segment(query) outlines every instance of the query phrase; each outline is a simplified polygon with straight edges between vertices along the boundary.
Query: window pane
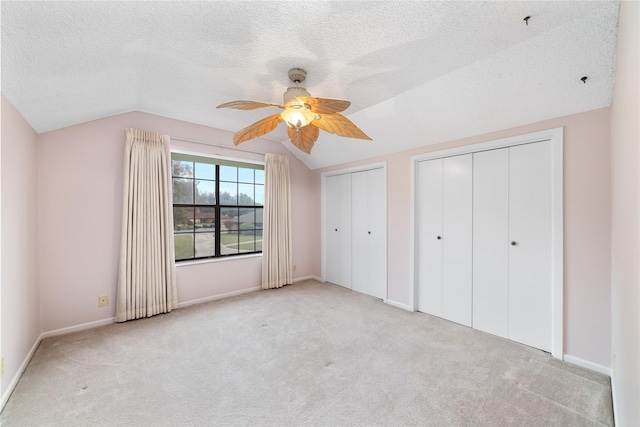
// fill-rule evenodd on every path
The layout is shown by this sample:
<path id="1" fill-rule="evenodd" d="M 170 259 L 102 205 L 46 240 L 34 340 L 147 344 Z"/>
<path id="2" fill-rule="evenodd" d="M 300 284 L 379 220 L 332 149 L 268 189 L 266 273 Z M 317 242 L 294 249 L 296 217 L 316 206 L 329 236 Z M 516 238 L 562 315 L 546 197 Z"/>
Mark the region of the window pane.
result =
<path id="1" fill-rule="evenodd" d="M 252 233 L 255 228 L 255 209 L 241 209 L 240 213 L 239 222 L 239 228 L 242 234 L 246 234 L 245 231 L 248 230 Z"/>
<path id="2" fill-rule="evenodd" d="M 198 232 L 195 236 L 195 257 L 206 257 L 215 256 L 215 232 Z"/>
<path id="3" fill-rule="evenodd" d="M 262 229 L 263 227 L 263 209 L 261 208 L 257 208 L 256 210 L 256 214 L 255 225 L 257 229 Z"/>
<path id="4" fill-rule="evenodd" d="M 194 216 L 195 230 L 197 232 L 212 232 L 215 228 L 215 208 L 196 207 Z"/>
<path id="5" fill-rule="evenodd" d="M 239 240 L 239 236 L 237 232 L 221 232 L 220 238 L 220 242 L 221 252 L 222 255 L 235 254 L 239 252 L 238 244 Z"/>
<path id="6" fill-rule="evenodd" d="M 237 167 L 225 166 L 221 165 L 220 168 L 220 180 L 223 181 L 230 181 L 237 182 L 237 173 L 238 169 Z"/>
<path id="7" fill-rule="evenodd" d="M 260 170 L 256 169 L 255 172 L 255 183 L 258 184 L 264 184 L 264 170 Z"/>
<path id="8" fill-rule="evenodd" d="M 262 230 L 256 230 L 256 251 L 262 251 Z"/>
<path id="9" fill-rule="evenodd" d="M 222 231 L 232 231 L 236 232 L 238 229 L 238 208 L 223 208 L 220 213 L 221 217 L 221 223 Z"/>
<path id="10" fill-rule="evenodd" d="M 193 258 L 194 254 L 194 242 L 192 234 L 175 234 L 174 237 L 175 259 L 178 260 Z"/>
<path id="11" fill-rule="evenodd" d="M 195 163 L 195 170 L 194 177 L 199 179 L 216 180 L 215 172 L 216 164 Z"/>
<path id="12" fill-rule="evenodd" d="M 246 205 L 253 206 L 254 204 L 254 184 L 238 184 L 238 204 L 241 205 L 248 206 Z"/>
<path id="13" fill-rule="evenodd" d="M 177 178 L 173 178 L 172 187 L 173 185 L 173 204 L 193 204 L 193 179 Z"/>
<path id="14" fill-rule="evenodd" d="M 207 181 L 195 180 L 196 190 L 196 197 L 195 204 L 215 204 L 215 181 Z"/>
<path id="15" fill-rule="evenodd" d="M 174 231 L 193 231 L 194 227 L 194 208 L 190 207 L 173 207 L 174 225 Z"/>
<path id="16" fill-rule="evenodd" d="M 224 182 L 220 182 L 220 204 L 227 205 L 237 205 L 237 183 Z"/>
<path id="17" fill-rule="evenodd" d="M 174 160 L 172 160 L 172 175 L 178 177 L 185 177 L 189 178 L 193 177 L 193 162 Z"/>
<path id="18" fill-rule="evenodd" d="M 253 252 L 255 251 L 255 231 L 248 231 L 250 232 L 240 234 L 240 240 L 239 251 L 240 253 Z"/>
<path id="19" fill-rule="evenodd" d="M 264 205 L 264 185 L 255 185 L 255 205 Z"/>
<path id="20" fill-rule="evenodd" d="M 249 183 L 254 183 L 254 169 L 240 168 L 238 170 L 238 182 Z"/>

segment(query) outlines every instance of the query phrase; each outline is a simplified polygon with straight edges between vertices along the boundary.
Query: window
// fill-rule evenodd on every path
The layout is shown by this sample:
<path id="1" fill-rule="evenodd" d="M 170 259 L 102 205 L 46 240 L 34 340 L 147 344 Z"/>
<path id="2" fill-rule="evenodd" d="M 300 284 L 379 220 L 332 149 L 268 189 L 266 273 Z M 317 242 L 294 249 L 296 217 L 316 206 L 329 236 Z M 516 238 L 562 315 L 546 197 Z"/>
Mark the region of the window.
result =
<path id="1" fill-rule="evenodd" d="M 175 255 L 175 260 L 179 261 L 229 256 L 251 253 L 260 253 L 262 249 L 263 210 L 264 196 L 264 165 L 245 163 L 201 156 L 197 156 L 173 152 L 172 157 L 172 176 Z"/>

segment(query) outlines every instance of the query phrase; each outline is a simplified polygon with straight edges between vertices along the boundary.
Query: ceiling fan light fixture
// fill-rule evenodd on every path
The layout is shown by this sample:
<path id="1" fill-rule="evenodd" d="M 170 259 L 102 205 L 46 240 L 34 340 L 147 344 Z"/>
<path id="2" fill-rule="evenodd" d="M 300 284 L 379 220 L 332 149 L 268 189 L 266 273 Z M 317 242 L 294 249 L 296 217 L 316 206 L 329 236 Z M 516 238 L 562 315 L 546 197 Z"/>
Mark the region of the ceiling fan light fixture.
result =
<path id="1" fill-rule="evenodd" d="M 294 68 L 289 71 L 289 76 L 295 86 L 287 88 L 283 96 L 284 100 L 283 104 L 277 104 L 245 100 L 238 100 L 224 103 L 217 106 L 217 108 L 232 108 L 242 110 L 251 110 L 267 107 L 278 107 L 285 111 L 269 116 L 235 133 L 232 141 L 236 145 L 248 140 L 260 137 L 272 131 L 283 121 L 288 125 L 287 132 L 292 144 L 303 152 L 310 154 L 321 130 L 340 136 L 369 140 L 372 140 L 346 117 L 339 113 L 350 107 L 350 101 L 330 98 L 311 97 L 305 88 L 299 85 L 306 79 L 306 72 L 298 68 Z"/>
<path id="2" fill-rule="evenodd" d="M 293 129 L 298 130 L 310 124 L 315 118 L 315 114 L 308 109 L 303 105 L 288 105 L 285 109 L 281 114 L 282 119 L 286 122 L 289 127 Z"/>

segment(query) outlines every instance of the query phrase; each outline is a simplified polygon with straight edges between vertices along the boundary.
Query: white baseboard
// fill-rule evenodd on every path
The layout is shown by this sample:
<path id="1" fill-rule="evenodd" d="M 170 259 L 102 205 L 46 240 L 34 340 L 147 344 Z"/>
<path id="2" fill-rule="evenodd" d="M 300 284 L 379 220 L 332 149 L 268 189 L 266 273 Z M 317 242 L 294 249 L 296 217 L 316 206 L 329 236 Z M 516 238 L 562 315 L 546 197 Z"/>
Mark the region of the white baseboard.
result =
<path id="1" fill-rule="evenodd" d="M 178 303 L 178 308 L 181 308 L 192 305 L 199 304 L 211 301 L 225 298 L 243 294 L 261 290 L 261 287 L 254 287 L 240 290 L 212 296 L 197 299 Z"/>
<path id="2" fill-rule="evenodd" d="M 199 304 L 211 301 L 225 298 L 243 294 L 258 291 L 263 289 L 260 287 L 253 287 L 251 288 L 243 289 L 238 291 L 234 291 L 222 294 L 211 296 L 179 303 L 178 306 L 180 308 L 192 305 Z M 311 279 L 322 281 L 316 276 L 310 275 L 308 276 L 301 277 L 293 279 L 293 283 Z"/>
<path id="3" fill-rule="evenodd" d="M 4 407 L 8 401 L 18 382 L 21 376 L 25 370 L 38 347 L 43 338 L 42 333 L 36 340 L 16 373 L 13 378 L 2 397 L 0 403 L 0 413 L 4 408 Z"/>
<path id="4" fill-rule="evenodd" d="M 323 282 L 320 277 L 312 275 L 307 275 L 309 276 L 298 277 L 300 278 L 295 278 L 293 281 L 293 283 L 295 283 L 307 280 L 314 280 L 318 281 Z"/>
<path id="5" fill-rule="evenodd" d="M 243 289 L 238 291 L 234 291 L 222 294 L 211 296 L 179 303 L 178 306 L 180 308 L 187 306 L 198 304 L 243 294 L 258 291 L 263 289 L 260 287 L 253 287 L 251 288 Z M 310 275 L 308 276 L 301 277 L 293 279 L 293 283 L 301 282 L 302 281 L 312 279 L 316 280 L 321 281 L 317 276 Z"/>
<path id="6" fill-rule="evenodd" d="M 617 425 L 616 420 L 618 419 L 617 415 L 618 413 L 617 406 L 617 402 L 616 383 L 615 376 L 611 375 L 611 379 L 612 401 L 614 425 Z M 613 370 L 612 373 L 613 375 Z"/>
<path id="7" fill-rule="evenodd" d="M 569 363 L 606 375 L 611 377 L 611 368 L 601 365 L 588 361 L 572 356 L 565 354 L 563 360 Z"/>
<path id="8" fill-rule="evenodd" d="M 40 338 L 43 339 L 55 336 L 67 334 L 97 327 L 111 324 L 115 322 L 115 318 L 114 317 L 91 322 L 81 324 L 59 329 L 54 330 L 42 333 Z"/>
<path id="9" fill-rule="evenodd" d="M 386 299 L 385 302 L 386 304 L 399 308 L 409 311 L 413 312 L 409 305 L 401 303 L 388 299 Z"/>

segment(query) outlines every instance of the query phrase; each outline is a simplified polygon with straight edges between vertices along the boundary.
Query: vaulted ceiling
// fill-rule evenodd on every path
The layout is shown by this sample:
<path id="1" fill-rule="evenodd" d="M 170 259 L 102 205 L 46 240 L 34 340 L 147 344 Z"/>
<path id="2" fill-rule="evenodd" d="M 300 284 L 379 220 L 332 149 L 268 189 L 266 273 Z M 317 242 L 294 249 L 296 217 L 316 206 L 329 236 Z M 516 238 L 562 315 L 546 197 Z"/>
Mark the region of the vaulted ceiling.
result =
<path id="1" fill-rule="evenodd" d="M 289 82 L 286 71 L 297 66 L 308 72 L 304 85 L 313 96 L 349 99 L 353 104 L 344 113 L 374 141 L 366 141 L 339 137 L 322 131 L 310 155 L 300 152 L 287 140 L 285 123 L 264 137 L 281 142 L 312 169 L 372 157 L 603 107 L 611 105 L 619 2 L 615 1 L 491 1 L 487 2 L 393 1 L 298 1 L 120 2 L 2 1 L 1 91 L 39 133 L 130 111 L 142 111 L 235 132 L 262 118 L 279 111 L 274 107 L 250 111 L 215 109 L 222 102 L 243 99 L 280 103 Z"/>

